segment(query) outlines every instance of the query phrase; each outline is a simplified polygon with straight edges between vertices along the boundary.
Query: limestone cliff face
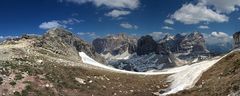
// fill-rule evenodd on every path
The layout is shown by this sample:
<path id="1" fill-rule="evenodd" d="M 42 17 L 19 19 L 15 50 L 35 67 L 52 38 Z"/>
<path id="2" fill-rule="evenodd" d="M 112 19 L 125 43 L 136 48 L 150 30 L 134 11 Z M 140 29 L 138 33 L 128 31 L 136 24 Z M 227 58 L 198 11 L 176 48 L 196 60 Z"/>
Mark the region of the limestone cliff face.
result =
<path id="1" fill-rule="evenodd" d="M 174 53 L 179 53 L 190 52 L 195 54 L 208 53 L 208 51 L 205 45 L 205 41 L 203 35 L 199 32 L 192 32 L 194 33 L 190 33 L 185 35 L 178 34 L 174 36 L 166 36 L 162 41 L 161 39 L 160 43 L 163 44 L 166 49 Z"/>
<path id="2" fill-rule="evenodd" d="M 58 28 L 53 28 L 55 29 L 51 29 L 46 33 L 43 36 L 40 43 L 37 44 L 37 46 L 41 47 L 46 48 L 55 52 L 59 54 L 65 55 L 66 56 L 79 57 L 78 54 L 78 52 L 84 52 L 89 56 L 98 61 L 104 63 L 105 60 L 95 51 L 94 47 L 84 41 L 76 36 L 71 32 L 68 31 L 64 29 Z"/>
<path id="3" fill-rule="evenodd" d="M 113 55 L 116 55 L 121 54 L 127 51 L 132 54 L 133 53 L 135 52 L 136 48 L 136 46 L 137 38 L 136 38 L 129 36 L 125 35 L 127 34 L 120 33 L 122 34 L 113 35 L 101 38 L 96 38 L 98 39 L 93 40 L 93 44 L 92 44 L 96 50 L 99 54 L 105 54 L 109 53 Z"/>
<path id="4" fill-rule="evenodd" d="M 240 46 L 240 31 L 238 32 L 237 32 L 233 35 L 234 43 L 234 48 L 239 48 Z"/>

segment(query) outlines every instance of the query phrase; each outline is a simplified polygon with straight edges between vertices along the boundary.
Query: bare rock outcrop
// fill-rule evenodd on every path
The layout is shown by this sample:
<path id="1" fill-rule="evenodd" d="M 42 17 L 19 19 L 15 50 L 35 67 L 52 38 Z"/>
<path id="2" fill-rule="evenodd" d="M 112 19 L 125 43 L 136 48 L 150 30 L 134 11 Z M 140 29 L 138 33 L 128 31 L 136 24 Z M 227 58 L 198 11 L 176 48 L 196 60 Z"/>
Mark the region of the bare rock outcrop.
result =
<path id="1" fill-rule="evenodd" d="M 233 34 L 234 44 L 234 48 L 239 48 L 240 46 L 240 31 L 238 32 L 237 32 Z"/>
<path id="2" fill-rule="evenodd" d="M 37 46 L 45 48 L 62 55 L 69 56 L 73 56 L 71 57 L 75 58 L 79 57 L 79 52 L 84 52 L 89 56 L 98 61 L 102 63 L 106 62 L 105 61 L 95 50 L 94 47 L 84 41 L 78 37 L 76 36 L 71 32 L 61 28 L 53 28 L 55 29 L 51 29 L 46 33 L 45 33 L 40 41 L 42 41 L 37 44 Z"/>
<path id="3" fill-rule="evenodd" d="M 122 34 L 113 35 L 101 38 L 94 39 L 92 44 L 96 50 L 99 54 L 107 54 L 109 53 L 114 56 L 115 55 L 121 54 L 127 51 L 131 54 L 135 52 L 136 48 L 136 46 L 137 38 L 130 36 L 125 35 L 127 34 L 120 33 Z"/>

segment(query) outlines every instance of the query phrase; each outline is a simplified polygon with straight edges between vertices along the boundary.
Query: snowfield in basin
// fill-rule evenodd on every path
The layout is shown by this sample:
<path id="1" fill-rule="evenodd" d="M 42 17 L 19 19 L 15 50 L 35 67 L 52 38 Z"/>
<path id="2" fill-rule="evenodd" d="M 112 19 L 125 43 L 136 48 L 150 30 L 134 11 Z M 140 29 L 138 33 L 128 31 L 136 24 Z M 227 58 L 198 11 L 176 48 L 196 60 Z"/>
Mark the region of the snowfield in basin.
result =
<path id="1" fill-rule="evenodd" d="M 213 59 L 200 62 L 189 65 L 187 65 L 179 67 L 171 68 L 153 72 L 139 72 L 127 71 L 114 68 L 97 62 L 88 56 L 83 52 L 79 52 L 79 54 L 82 59 L 83 63 L 91 65 L 105 69 L 111 71 L 121 73 L 131 74 L 140 75 L 155 75 L 168 74 L 172 74 L 168 77 L 168 81 L 166 81 L 171 83 L 171 84 L 169 88 L 167 88 L 165 93 L 159 95 L 163 96 L 171 94 L 176 93 L 185 89 L 189 89 L 192 88 L 202 75 L 202 73 L 209 69 L 212 66 L 224 57 L 226 56 L 213 58 Z"/>
<path id="2" fill-rule="evenodd" d="M 167 74 L 171 74 L 179 72 L 185 69 L 185 67 L 188 67 L 186 66 L 173 68 L 171 69 L 163 70 L 156 72 L 139 72 L 129 71 L 117 69 L 109 66 L 107 66 L 103 64 L 99 63 L 87 55 L 83 52 L 80 52 L 79 54 L 82 59 L 83 63 L 95 66 L 101 68 L 111 71 L 121 73 L 131 74 L 140 75 L 156 75 Z"/>

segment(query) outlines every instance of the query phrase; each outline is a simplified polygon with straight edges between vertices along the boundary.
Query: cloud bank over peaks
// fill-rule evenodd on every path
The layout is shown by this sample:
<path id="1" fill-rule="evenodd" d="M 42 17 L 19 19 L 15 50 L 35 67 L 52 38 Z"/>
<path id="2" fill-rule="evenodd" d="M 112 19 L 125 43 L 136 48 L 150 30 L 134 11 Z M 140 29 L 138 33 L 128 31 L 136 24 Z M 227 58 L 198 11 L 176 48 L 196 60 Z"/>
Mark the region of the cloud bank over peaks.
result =
<path id="1" fill-rule="evenodd" d="M 167 30 L 173 30 L 175 29 L 169 26 L 163 26 L 162 29 Z"/>
<path id="2" fill-rule="evenodd" d="M 218 44 L 227 43 L 232 43 L 233 41 L 233 40 L 232 36 L 229 35 L 223 32 L 213 32 L 210 34 L 204 34 L 204 38 L 206 39 L 206 43 L 210 45 Z"/>
<path id="3" fill-rule="evenodd" d="M 161 32 L 153 32 L 148 35 L 152 36 L 155 41 L 158 41 L 162 39 L 167 35 L 171 35 L 169 33 Z"/>

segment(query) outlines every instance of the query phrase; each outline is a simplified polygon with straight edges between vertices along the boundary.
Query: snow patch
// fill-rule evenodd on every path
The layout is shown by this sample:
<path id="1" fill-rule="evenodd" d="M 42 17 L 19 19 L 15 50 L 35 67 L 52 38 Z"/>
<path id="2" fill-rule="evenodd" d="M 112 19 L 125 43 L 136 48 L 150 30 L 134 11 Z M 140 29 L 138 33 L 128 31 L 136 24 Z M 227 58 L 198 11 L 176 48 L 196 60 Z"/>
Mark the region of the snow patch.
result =
<path id="1" fill-rule="evenodd" d="M 110 53 L 105 54 L 101 54 L 101 57 L 102 55 L 105 59 L 110 60 L 125 60 L 130 58 L 131 56 L 131 54 L 127 51 L 121 54 L 117 54 L 119 55 L 114 56 Z"/>
<path id="2" fill-rule="evenodd" d="M 131 57 L 125 60 L 113 60 L 108 62 L 108 64 L 118 69 L 130 71 L 144 72 L 152 70 L 159 70 L 163 69 L 163 66 L 164 68 L 166 64 L 162 61 L 164 61 L 168 62 L 169 60 L 167 58 L 162 55 L 158 55 L 154 53 L 153 53 L 139 56 L 135 53 L 131 55 Z"/>
<path id="3" fill-rule="evenodd" d="M 88 56 L 83 52 L 80 52 L 79 55 L 81 56 L 82 60 L 84 63 L 92 65 L 98 67 L 113 71 L 114 72 L 125 73 L 129 74 L 142 75 L 154 75 L 169 74 L 173 74 L 168 77 L 168 82 L 172 83 L 171 84 L 170 87 L 165 90 L 168 90 L 164 93 L 159 95 L 163 96 L 179 92 L 180 91 L 187 89 L 192 88 L 206 70 L 207 70 L 223 58 L 228 55 L 228 54 L 222 57 L 217 57 L 210 60 L 207 60 L 189 65 L 184 65 L 184 66 L 167 69 L 161 70 L 162 71 L 148 72 L 137 72 L 121 70 L 104 65 L 97 62 Z"/>
<path id="4" fill-rule="evenodd" d="M 160 71 L 150 72 L 137 72 L 122 70 L 118 69 L 108 66 L 105 65 L 97 62 L 97 61 L 94 60 L 83 52 L 79 52 L 79 54 L 82 59 L 83 63 L 87 64 L 101 68 L 115 72 L 122 73 L 130 74 L 141 75 L 156 75 L 167 74 L 171 74 L 179 72 L 185 69 L 187 67 L 185 66 L 172 68 L 170 69 L 165 69 Z"/>
<path id="5" fill-rule="evenodd" d="M 227 56 L 229 54 L 233 52 L 233 51 L 221 57 L 216 57 L 210 60 L 206 60 L 201 62 L 195 63 L 186 67 L 185 69 L 169 76 L 168 78 L 168 82 L 171 82 L 171 84 L 170 86 L 165 93 L 159 95 L 162 96 L 163 96 L 176 93 L 180 91 L 194 87 L 198 80 L 201 78 L 202 74 L 223 58 Z"/>
<path id="6" fill-rule="evenodd" d="M 202 74 L 204 72 L 210 68 L 212 66 L 219 61 L 219 59 L 215 59 L 213 60 L 204 61 L 202 62 L 193 64 L 188 66 L 188 67 L 181 71 L 177 73 L 173 74 L 168 77 L 168 82 L 171 82 L 171 86 L 167 89 L 168 91 L 161 95 L 168 95 L 174 93 L 176 93 L 182 90 L 187 89 L 194 87 L 195 83 L 198 81 Z"/>
<path id="7" fill-rule="evenodd" d="M 194 63 L 198 62 L 198 58 L 197 58 L 193 60 L 192 63 Z"/>

